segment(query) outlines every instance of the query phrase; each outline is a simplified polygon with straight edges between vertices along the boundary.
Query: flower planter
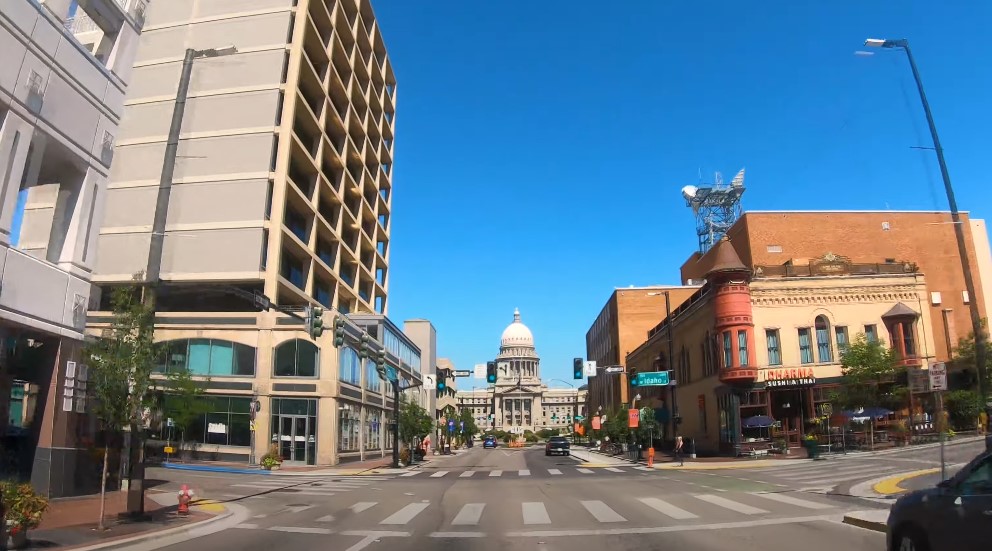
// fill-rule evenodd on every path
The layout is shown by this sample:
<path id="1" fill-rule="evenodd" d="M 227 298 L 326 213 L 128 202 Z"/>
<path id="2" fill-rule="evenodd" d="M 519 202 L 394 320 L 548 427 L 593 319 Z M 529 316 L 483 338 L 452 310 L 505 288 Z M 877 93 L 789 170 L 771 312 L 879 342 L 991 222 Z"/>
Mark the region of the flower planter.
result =
<path id="1" fill-rule="evenodd" d="M 814 440 L 804 440 L 803 445 L 806 449 L 808 453 L 809 459 L 817 459 L 820 455 L 820 451 L 818 446 L 818 442 Z"/>
<path id="2" fill-rule="evenodd" d="M 28 546 L 27 529 L 19 528 L 12 532 L 13 527 L 8 523 L 6 534 L 7 539 L 6 548 L 10 550 L 22 549 Z"/>

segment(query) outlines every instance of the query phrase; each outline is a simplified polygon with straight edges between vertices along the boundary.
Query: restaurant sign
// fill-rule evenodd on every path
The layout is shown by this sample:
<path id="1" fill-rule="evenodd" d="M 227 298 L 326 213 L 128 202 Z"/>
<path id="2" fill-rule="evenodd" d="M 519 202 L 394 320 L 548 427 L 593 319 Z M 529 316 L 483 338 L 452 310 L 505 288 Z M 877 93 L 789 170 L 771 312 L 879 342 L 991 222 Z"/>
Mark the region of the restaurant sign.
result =
<path id="1" fill-rule="evenodd" d="M 763 370 L 765 377 L 765 384 L 766 388 L 790 388 L 812 386 L 816 385 L 816 378 L 812 367 L 802 367 L 798 368 L 789 368 L 771 369 Z"/>

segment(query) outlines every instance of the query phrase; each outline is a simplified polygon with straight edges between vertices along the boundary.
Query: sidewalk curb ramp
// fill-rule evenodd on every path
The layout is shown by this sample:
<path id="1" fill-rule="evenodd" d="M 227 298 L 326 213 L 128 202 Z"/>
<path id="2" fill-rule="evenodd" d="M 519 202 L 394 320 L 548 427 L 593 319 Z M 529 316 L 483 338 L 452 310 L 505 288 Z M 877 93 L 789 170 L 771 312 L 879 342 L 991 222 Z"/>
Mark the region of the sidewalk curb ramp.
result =
<path id="1" fill-rule="evenodd" d="M 241 523 L 249 517 L 249 510 L 243 506 L 229 503 L 224 505 L 226 511 L 211 518 L 183 526 L 153 531 L 91 545 L 69 548 L 73 551 L 84 551 L 107 550 L 124 548 L 154 540 L 158 540 L 154 545 L 145 547 L 143 549 L 153 549 L 163 547 L 224 530 Z"/>
<path id="2" fill-rule="evenodd" d="M 860 528 L 883 533 L 887 533 L 887 524 L 885 520 L 880 521 L 876 519 L 880 517 L 883 510 L 875 509 L 876 510 L 856 511 L 845 514 L 842 521 L 843 523 Z M 884 511 L 885 516 L 887 517 L 888 512 Z"/>

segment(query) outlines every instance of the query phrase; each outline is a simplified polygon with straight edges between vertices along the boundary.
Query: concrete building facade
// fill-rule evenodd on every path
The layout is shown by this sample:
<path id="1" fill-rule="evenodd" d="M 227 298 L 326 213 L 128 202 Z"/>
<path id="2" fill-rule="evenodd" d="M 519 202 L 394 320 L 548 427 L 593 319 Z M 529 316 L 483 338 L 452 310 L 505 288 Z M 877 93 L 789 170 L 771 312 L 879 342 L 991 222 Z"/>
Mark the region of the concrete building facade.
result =
<path id="1" fill-rule="evenodd" d="M 99 297 L 90 284 L 97 251 L 96 240 L 124 104 L 146 2 L 119 0 L 5 0 L 0 11 L 0 188 L 0 434 L 4 435 L 4 460 L 0 477 L 29 478 L 38 490 L 55 498 L 95 491 L 99 483 L 91 474 L 100 471 L 88 453 L 99 428 L 85 404 L 86 369 L 80 363 L 87 311 Z"/>
<path id="2" fill-rule="evenodd" d="M 652 372 L 659 363 L 672 365 L 676 386 L 681 435 L 693 439 L 697 452 L 735 454 L 748 446 L 740 421 L 754 415 L 767 415 L 780 423 L 781 436 L 793 447 L 798 447 L 809 419 L 822 414 L 822 404 L 829 403 L 831 391 L 842 383 L 840 357 L 846 345 L 861 335 L 883 341 L 897 351 L 901 364 L 910 368 L 922 368 L 935 359 L 936 346 L 933 332 L 927 279 L 916 264 L 902 260 L 890 263 L 861 263 L 827 252 L 809 259 L 805 264 L 745 266 L 730 240 L 724 239 L 696 262 L 709 267 L 697 271 L 707 282 L 673 312 L 672 316 L 651 330 L 646 341 L 628 356 L 627 365 Z M 668 389 L 642 386 L 638 391 L 648 406 L 671 412 Z M 670 364 L 667 357 L 670 338 L 675 352 Z"/>
<path id="3" fill-rule="evenodd" d="M 615 289 L 586 334 L 586 360 L 597 362 L 597 374 L 588 377 L 588 406 L 590 411 L 609 410 L 630 402 L 628 377 L 626 372 L 607 374 L 603 371 L 610 366 L 623 366 L 627 355 L 643 342 L 648 330 L 666 317 L 666 292 L 669 296 L 670 306 L 674 309 L 697 290 L 699 286 L 647 286 Z"/>
<path id="4" fill-rule="evenodd" d="M 423 393 L 424 401 L 421 405 L 430 413 L 436 412 L 438 399 L 435 380 L 438 367 L 437 348 L 437 334 L 436 329 L 430 321 L 425 319 L 412 319 L 404 321 L 403 328 L 404 334 L 419 348 L 421 356 L 420 358 L 421 372 L 424 382 Z"/>
<path id="5" fill-rule="evenodd" d="M 172 0 L 148 6 L 108 187 L 106 213 L 95 248 L 100 252 L 93 279 L 107 291 L 158 264 L 156 338 L 168 348 L 161 370 L 183 368 L 210 380 L 207 388 L 216 405 L 195 436 L 201 455 L 245 460 L 253 449 L 257 458 L 273 444 L 290 463 L 327 465 L 379 455 L 392 446 L 388 430 L 392 399 L 373 362 L 360 354 L 363 331 L 387 352 L 390 368 L 420 382 L 423 352 L 386 316 L 392 196 L 392 165 L 396 80 L 369 0 Z M 332 330 L 313 341 L 298 320 L 273 311 L 260 313 L 246 295 L 263 294 L 281 308 L 300 312 L 309 305 L 326 307 L 325 328 L 342 315 L 348 327 L 346 343 L 337 349 Z M 179 95 L 178 82 L 186 49 L 226 51 L 224 56 L 194 58 L 171 182 L 161 183 L 172 114 Z M 89 318 L 94 333 L 111 319 L 106 300 Z M 423 404 L 423 387 L 407 392 Z M 261 407 L 250 424 L 249 407 L 254 402 Z M 156 215 L 166 223 L 156 230 Z M 161 239 L 161 254 L 151 245 Z"/>
<path id="6" fill-rule="evenodd" d="M 550 428 L 568 429 L 572 426 L 575 415 L 586 415 L 587 390 L 583 388 L 550 388 L 542 381 L 540 373 L 540 358 L 536 351 L 532 331 L 522 322 L 519 310 L 515 310 L 513 321 L 502 333 L 498 355 L 494 358 L 499 367 L 497 383 L 489 388 L 457 391 L 456 398 L 459 410 L 470 409 L 482 430 L 496 429 L 515 434 Z"/>

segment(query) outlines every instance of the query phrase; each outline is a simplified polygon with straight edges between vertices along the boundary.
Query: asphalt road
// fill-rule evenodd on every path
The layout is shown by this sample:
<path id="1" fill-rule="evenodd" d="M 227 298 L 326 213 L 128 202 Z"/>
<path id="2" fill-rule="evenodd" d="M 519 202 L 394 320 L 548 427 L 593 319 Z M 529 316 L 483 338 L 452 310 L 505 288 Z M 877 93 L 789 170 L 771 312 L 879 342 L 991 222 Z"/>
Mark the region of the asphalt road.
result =
<path id="1" fill-rule="evenodd" d="M 170 489 L 182 478 L 202 496 L 234 504 L 244 515 L 234 527 L 170 547 L 152 543 L 132 548 L 184 551 L 192 546 L 219 551 L 267 550 L 271 548 L 358 551 L 363 549 L 418 550 L 637 550 L 692 549 L 706 551 L 792 551 L 800 542 L 807 551 L 824 551 L 842 548 L 848 551 L 881 551 L 884 543 L 883 535 L 839 523 L 844 512 L 871 507 L 856 498 L 789 491 L 758 481 L 710 477 L 687 471 L 647 471 L 630 468 L 579 468 L 580 462 L 568 457 L 545 457 L 542 448 L 484 450 L 480 446 L 455 456 L 439 458 L 412 476 L 387 475 L 319 477 L 290 477 L 153 471 L 150 476 L 172 480 L 159 486 Z"/>

